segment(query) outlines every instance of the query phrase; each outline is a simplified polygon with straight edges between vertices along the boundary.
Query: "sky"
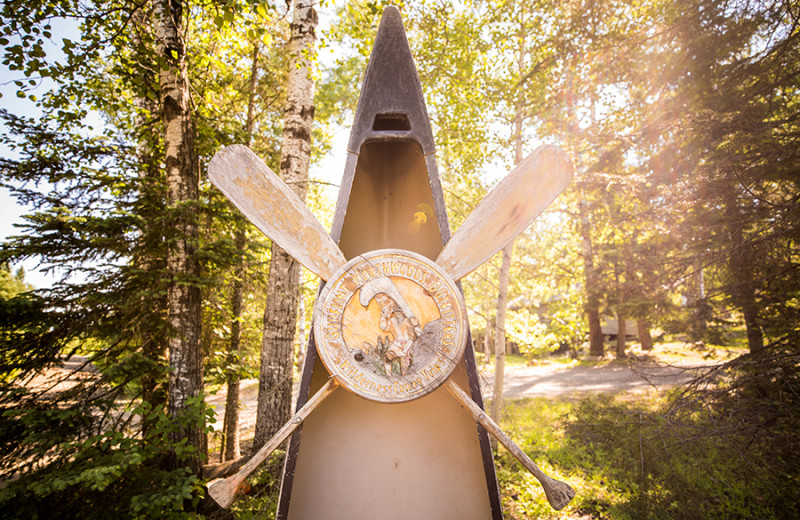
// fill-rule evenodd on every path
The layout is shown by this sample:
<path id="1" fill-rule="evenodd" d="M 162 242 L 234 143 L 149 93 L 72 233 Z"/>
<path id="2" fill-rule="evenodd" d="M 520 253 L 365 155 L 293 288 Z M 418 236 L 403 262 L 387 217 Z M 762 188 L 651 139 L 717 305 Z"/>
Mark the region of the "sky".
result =
<path id="1" fill-rule="evenodd" d="M 9 71 L 5 65 L 0 64 L 0 77 L 10 79 L 0 82 L 0 107 L 14 114 L 36 115 L 38 112 L 34 104 L 29 99 L 21 99 L 16 96 L 17 88 L 12 81 L 23 75 L 17 71 Z M 11 196 L 6 188 L 0 187 L 0 240 L 4 240 L 8 237 L 19 232 L 13 225 L 22 223 L 21 215 L 25 213 L 27 208 L 18 204 L 15 198 Z M 30 260 L 18 265 L 12 265 L 12 271 L 22 266 L 26 272 L 26 280 L 38 288 L 47 287 L 52 284 L 53 278 L 37 271 L 35 260 Z M 12 154 L 5 145 L 0 144 L 0 155 L 7 157 Z M 5 125 L 0 124 L 1 131 L 5 132 Z"/>
<path id="2" fill-rule="evenodd" d="M 331 151 L 323 158 L 311 166 L 310 177 L 331 185 L 324 190 L 324 194 L 334 203 L 338 194 L 338 188 L 344 169 L 346 158 L 346 147 L 349 136 L 349 123 L 334 131 Z M 12 81 L 20 79 L 21 73 L 9 71 L 4 65 L 0 64 L 0 78 L 11 78 L 0 82 L 0 107 L 8 110 L 13 113 L 36 116 L 38 111 L 31 101 L 16 97 L 17 88 Z M 22 217 L 29 209 L 18 204 L 5 188 L 0 187 L 0 242 L 19 232 L 13 225 L 23 223 Z M 79 39 L 79 34 L 76 22 L 62 20 L 53 22 L 53 37 L 45 49 L 49 56 L 59 57 L 60 49 L 53 42 L 61 42 L 62 38 Z M 12 270 L 22 266 L 26 272 L 26 280 L 38 288 L 47 288 L 57 280 L 58 273 L 46 274 L 37 269 L 38 260 L 30 259 L 21 264 L 12 266 Z M 341 0 L 326 2 L 320 13 L 318 33 L 323 33 L 328 27 Z M 337 49 L 329 46 L 320 50 L 319 59 L 322 66 L 333 63 Z M 506 173 L 505 168 L 494 164 L 485 174 L 488 181 L 493 184 Z M 33 93 L 39 95 L 48 88 L 52 88 L 52 83 L 44 82 Z M 96 128 L 102 127 L 102 123 L 99 116 L 95 114 L 89 118 Z M 0 144 L 0 155 L 9 156 L 11 152 Z"/>
<path id="3" fill-rule="evenodd" d="M 13 81 L 26 79 L 21 72 L 8 70 L 7 66 L 0 64 L 0 78 L 8 78 L 4 81 L 0 81 L 0 108 L 5 109 L 14 114 L 35 117 L 40 116 L 41 112 L 31 100 L 17 97 L 17 88 Z M 0 187 L 0 242 L 21 231 L 14 226 L 24 222 L 22 216 L 30 211 L 29 207 L 19 204 L 6 188 Z M 43 49 L 47 54 L 49 60 L 57 61 L 63 58 L 60 48 L 60 43 L 64 38 L 75 40 L 80 38 L 77 24 L 74 20 L 58 19 L 50 19 L 53 37 L 44 40 Z M 20 267 L 24 268 L 26 275 L 25 280 L 38 288 L 50 287 L 60 276 L 57 272 L 45 273 L 36 268 L 40 262 L 36 259 L 29 259 L 19 264 L 11 265 L 13 271 Z M 39 97 L 54 86 L 53 82 L 46 78 L 28 93 Z M 100 129 L 103 124 L 99 114 L 90 114 L 87 118 L 87 124 L 91 124 Z M 0 155 L 10 158 L 13 154 L 8 148 L 0 143 Z M 0 128 L 5 132 L 5 126 L 0 121 Z"/>
<path id="4" fill-rule="evenodd" d="M 347 140 L 349 136 L 349 128 L 340 128 L 334 132 L 332 151 L 325 157 L 311 167 L 310 176 L 330 184 L 338 185 L 344 170 Z M 17 71 L 9 71 L 5 65 L 0 64 L 0 78 L 7 78 L 0 81 L 0 108 L 5 109 L 12 113 L 33 116 L 40 114 L 34 103 L 27 99 L 21 99 L 16 96 L 17 88 L 13 80 L 23 79 L 23 75 Z M 22 215 L 30 209 L 19 204 L 7 189 L 0 187 L 0 241 L 5 241 L 8 237 L 20 232 L 14 225 L 23 223 Z M 53 22 L 53 36 L 45 46 L 48 57 L 53 56 L 57 59 L 61 50 L 52 42 L 61 42 L 62 38 L 79 39 L 79 33 L 75 22 L 62 20 Z M 57 279 L 57 273 L 47 274 L 37 269 L 38 261 L 34 258 L 12 266 L 12 271 L 22 266 L 26 272 L 26 281 L 38 288 L 49 288 Z M 320 15 L 319 31 L 327 29 L 337 5 L 342 2 L 327 2 Z M 321 51 L 319 58 L 322 63 L 332 62 L 335 50 L 330 47 Z M 52 87 L 52 83 L 44 82 L 32 92 L 41 97 L 41 93 Z M 337 189 L 332 187 L 325 190 L 325 194 L 335 200 Z M 0 145 L 0 155 L 8 157 L 12 154 L 7 147 Z M 5 131 L 4 126 L 0 131 Z"/>

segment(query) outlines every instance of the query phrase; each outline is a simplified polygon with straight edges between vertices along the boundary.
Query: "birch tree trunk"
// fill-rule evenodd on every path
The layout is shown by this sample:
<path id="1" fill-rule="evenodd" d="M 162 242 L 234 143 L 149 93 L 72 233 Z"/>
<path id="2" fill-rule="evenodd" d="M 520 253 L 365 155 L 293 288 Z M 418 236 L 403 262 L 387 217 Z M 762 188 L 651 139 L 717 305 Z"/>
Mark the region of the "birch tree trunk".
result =
<path id="1" fill-rule="evenodd" d="M 192 412 L 191 400 L 202 394 L 202 355 L 200 341 L 200 291 L 196 283 L 201 268 L 195 254 L 198 232 L 196 211 L 194 207 L 199 195 L 199 178 L 193 137 L 194 129 L 190 103 L 185 42 L 181 39 L 184 32 L 182 3 L 178 0 L 158 0 L 154 7 L 156 36 L 158 41 L 158 53 L 162 62 L 159 73 L 160 99 L 163 117 L 168 210 L 171 214 L 167 256 L 167 268 L 172 279 L 168 291 L 168 319 L 171 330 L 168 345 L 170 371 L 168 393 L 168 413 L 178 426 L 172 435 L 175 442 L 188 442 L 193 452 L 173 461 L 176 466 L 189 466 L 195 473 L 200 474 L 202 460 L 205 456 L 206 444 L 202 418 L 194 417 L 188 421 L 184 418 Z"/>
<path id="2" fill-rule="evenodd" d="M 496 322 L 495 351 L 495 380 L 491 411 L 491 415 L 494 421 L 499 423 L 503 402 L 504 370 L 506 353 L 505 320 L 508 297 L 509 273 L 514 244 L 512 240 L 503 250 L 501 269 L 500 271 Z M 496 441 L 492 438 L 493 446 L 496 446 Z"/>
<path id="3" fill-rule="evenodd" d="M 264 319 L 254 449 L 260 448 L 290 417 L 293 358 L 293 346 L 298 308 L 300 264 L 273 242 Z M 314 92 L 315 32 L 318 17 L 311 0 L 295 0 L 291 30 L 289 69 L 286 105 L 281 150 L 280 175 L 302 201 L 306 196 L 311 143 L 311 129 L 314 113 Z"/>
<path id="4" fill-rule="evenodd" d="M 495 358 L 495 378 L 494 393 L 492 401 L 491 415 L 495 422 L 500 422 L 500 414 L 502 407 L 502 398 L 504 383 L 504 374 L 506 350 L 506 338 L 505 321 L 508 299 L 509 274 L 514 244 L 513 239 L 503 250 L 501 268 L 498 283 L 498 295 L 496 321 Z M 524 100 L 521 93 L 519 93 L 515 105 L 515 115 L 513 125 L 513 134 L 515 146 L 515 153 L 514 164 L 519 164 L 522 160 L 522 128 L 524 116 Z M 520 21 L 520 31 L 518 35 L 519 51 L 517 57 L 517 63 L 520 73 L 522 72 L 526 53 L 524 35 L 524 23 Z M 496 441 L 492 438 L 492 445 L 496 450 Z"/>

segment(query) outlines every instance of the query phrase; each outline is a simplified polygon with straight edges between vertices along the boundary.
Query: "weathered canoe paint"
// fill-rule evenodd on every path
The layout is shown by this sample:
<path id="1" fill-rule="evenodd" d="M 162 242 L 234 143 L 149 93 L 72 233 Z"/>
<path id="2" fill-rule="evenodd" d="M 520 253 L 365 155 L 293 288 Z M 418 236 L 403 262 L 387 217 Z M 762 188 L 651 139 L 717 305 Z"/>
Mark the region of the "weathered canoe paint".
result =
<path id="1" fill-rule="evenodd" d="M 367 400 L 349 392 L 336 392 L 292 435 L 285 464 L 277 519 L 406 519 L 411 518 L 502 519 L 499 491 L 487 432 L 442 386 L 421 398 L 397 404 L 384 404 Z M 348 155 L 331 233 L 347 259 L 378 249 L 397 248 L 413 251 L 433 261 L 451 236 L 434 154 L 435 149 L 420 86 L 398 11 L 391 6 L 384 13 L 367 70 L 348 149 Z M 309 343 L 302 374 L 298 408 L 330 378 L 320 360 L 312 337 Z M 468 328 L 466 350 L 449 379 L 467 390 L 479 407 L 483 407 L 471 339 Z"/>

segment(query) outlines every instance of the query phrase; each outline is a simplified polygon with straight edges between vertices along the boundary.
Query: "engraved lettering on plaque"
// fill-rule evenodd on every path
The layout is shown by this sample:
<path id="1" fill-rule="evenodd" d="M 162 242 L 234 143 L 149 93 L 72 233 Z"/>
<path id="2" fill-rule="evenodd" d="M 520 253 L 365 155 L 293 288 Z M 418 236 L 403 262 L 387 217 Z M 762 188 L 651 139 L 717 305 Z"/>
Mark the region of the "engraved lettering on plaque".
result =
<path id="1" fill-rule="evenodd" d="M 362 396 L 381 402 L 394 402 L 410 400 L 430 392 L 444 382 L 463 353 L 466 336 L 466 311 L 458 289 L 453 282 L 438 266 L 428 259 L 405 251 L 385 250 L 365 254 L 351 261 L 337 272 L 323 290 L 315 319 L 315 337 L 320 355 L 327 368 L 340 379 L 342 384 Z"/>

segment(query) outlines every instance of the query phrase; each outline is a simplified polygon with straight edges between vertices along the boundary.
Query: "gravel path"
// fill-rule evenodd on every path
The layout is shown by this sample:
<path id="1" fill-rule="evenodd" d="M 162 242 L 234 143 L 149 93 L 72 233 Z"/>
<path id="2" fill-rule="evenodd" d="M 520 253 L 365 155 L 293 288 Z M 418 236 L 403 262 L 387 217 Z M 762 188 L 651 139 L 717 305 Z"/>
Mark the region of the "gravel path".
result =
<path id="1" fill-rule="evenodd" d="M 570 363 L 554 362 L 544 362 L 535 366 L 506 366 L 503 398 L 514 399 L 535 397 L 576 398 L 601 393 L 642 393 L 670 388 L 687 382 L 705 368 L 721 363 L 740 352 L 709 349 L 693 350 L 686 344 L 668 344 L 659 346 L 645 356 L 635 354 L 630 358 L 618 360 L 607 359 L 595 360 L 589 363 L 574 361 Z M 257 380 L 244 380 L 241 387 L 240 427 L 245 431 L 254 429 L 257 389 Z M 481 388 L 484 398 L 491 398 L 494 386 L 494 365 L 484 365 L 480 367 Z M 225 393 L 224 389 L 208 397 L 207 402 L 215 407 L 218 420 L 214 425 L 214 430 L 221 430 L 224 415 Z M 296 399 L 298 386 L 297 382 L 292 397 Z"/>
<path id="2" fill-rule="evenodd" d="M 639 393 L 673 387 L 690 381 L 698 372 L 708 365 L 661 365 L 622 360 L 589 365 L 575 364 L 571 366 L 555 363 L 538 366 L 517 366 L 508 368 L 505 372 L 503 397 L 507 399 L 514 399 L 536 397 L 577 397 L 600 393 L 632 392 Z M 481 384 L 484 396 L 488 397 L 493 393 L 494 383 L 494 371 L 492 366 L 481 371 Z"/>

